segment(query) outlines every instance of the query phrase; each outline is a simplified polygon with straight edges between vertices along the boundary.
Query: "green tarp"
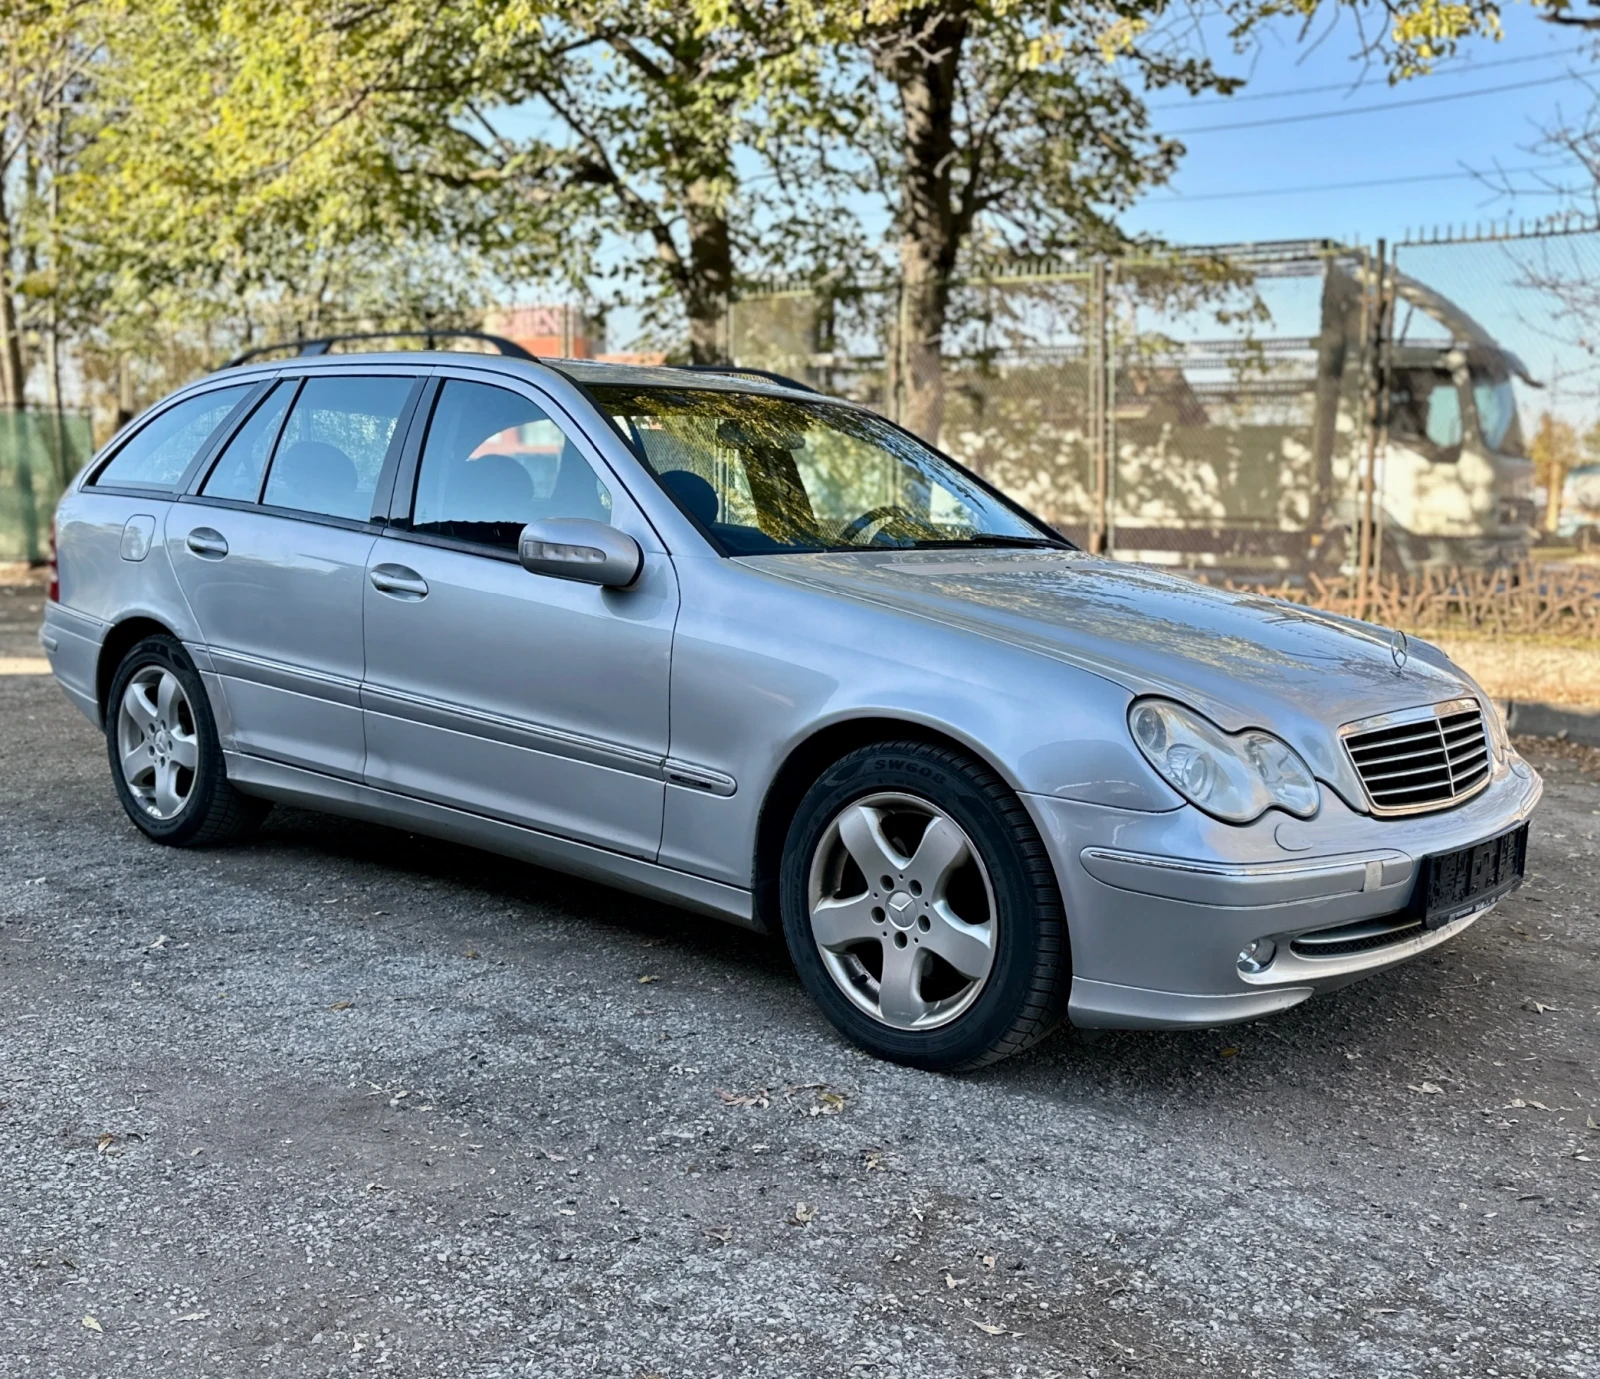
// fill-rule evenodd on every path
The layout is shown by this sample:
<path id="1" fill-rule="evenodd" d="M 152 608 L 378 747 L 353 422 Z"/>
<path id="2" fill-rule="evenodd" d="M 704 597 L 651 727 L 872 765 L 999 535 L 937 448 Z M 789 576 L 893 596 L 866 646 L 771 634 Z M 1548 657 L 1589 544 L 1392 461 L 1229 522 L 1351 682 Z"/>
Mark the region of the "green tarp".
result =
<path id="1" fill-rule="evenodd" d="M 92 452 L 90 419 L 86 414 L 0 409 L 0 562 L 40 562 L 48 557 L 51 525 L 56 503 L 64 487 Z"/>

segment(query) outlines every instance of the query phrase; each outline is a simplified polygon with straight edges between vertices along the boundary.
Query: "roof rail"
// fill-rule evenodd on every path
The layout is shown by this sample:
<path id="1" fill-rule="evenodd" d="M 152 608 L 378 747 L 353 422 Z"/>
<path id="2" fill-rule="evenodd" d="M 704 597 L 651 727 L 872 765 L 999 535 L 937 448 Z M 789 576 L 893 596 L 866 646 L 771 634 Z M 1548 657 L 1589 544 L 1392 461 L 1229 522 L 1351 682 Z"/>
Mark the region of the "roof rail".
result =
<path id="1" fill-rule="evenodd" d="M 235 367 L 267 354 L 291 348 L 297 357 L 312 357 L 326 355 L 334 344 L 349 341 L 416 337 L 424 340 L 428 349 L 434 348 L 434 341 L 441 339 L 471 339 L 494 344 L 502 356 L 537 362 L 538 357 L 516 342 L 501 336 L 481 332 L 462 330 L 395 329 L 397 330 L 342 333 L 312 339 L 288 341 L 260 346 L 244 352 L 220 367 L 227 368 Z"/>
<path id="2" fill-rule="evenodd" d="M 783 386 L 810 393 L 820 393 L 815 387 L 777 372 L 760 368 L 722 365 L 688 364 L 667 366 L 676 369 L 712 373 L 735 376 L 747 376 L 765 379 Z"/>

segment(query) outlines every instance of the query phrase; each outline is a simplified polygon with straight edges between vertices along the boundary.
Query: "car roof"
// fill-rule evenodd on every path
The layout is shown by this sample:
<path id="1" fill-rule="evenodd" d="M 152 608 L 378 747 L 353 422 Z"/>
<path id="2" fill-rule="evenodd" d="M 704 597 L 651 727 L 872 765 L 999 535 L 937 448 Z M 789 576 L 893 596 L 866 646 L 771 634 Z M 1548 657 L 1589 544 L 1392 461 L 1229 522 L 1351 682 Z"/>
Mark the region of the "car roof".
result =
<path id="1" fill-rule="evenodd" d="M 205 381 L 268 376 L 287 370 L 295 372 L 317 372 L 364 364 L 424 369 L 440 366 L 466 367 L 537 381 L 552 371 L 581 386 L 612 385 L 687 388 L 814 398 L 819 394 L 805 385 L 759 371 L 704 366 L 636 365 L 591 360 L 542 357 L 533 361 L 489 353 L 435 350 L 431 351 L 358 351 L 310 356 L 290 355 L 280 359 L 255 361 L 211 373 Z"/>

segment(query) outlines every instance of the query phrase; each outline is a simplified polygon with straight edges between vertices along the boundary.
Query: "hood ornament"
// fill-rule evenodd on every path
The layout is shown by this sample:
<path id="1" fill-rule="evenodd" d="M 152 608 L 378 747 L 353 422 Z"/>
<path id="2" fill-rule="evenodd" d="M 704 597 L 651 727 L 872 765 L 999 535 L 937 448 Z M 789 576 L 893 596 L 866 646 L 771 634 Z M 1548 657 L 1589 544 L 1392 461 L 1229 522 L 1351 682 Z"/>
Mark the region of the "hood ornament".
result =
<path id="1" fill-rule="evenodd" d="M 1408 639 L 1405 633 L 1397 628 L 1391 632 L 1390 643 L 1391 655 L 1397 670 L 1403 670 L 1408 660 Z"/>

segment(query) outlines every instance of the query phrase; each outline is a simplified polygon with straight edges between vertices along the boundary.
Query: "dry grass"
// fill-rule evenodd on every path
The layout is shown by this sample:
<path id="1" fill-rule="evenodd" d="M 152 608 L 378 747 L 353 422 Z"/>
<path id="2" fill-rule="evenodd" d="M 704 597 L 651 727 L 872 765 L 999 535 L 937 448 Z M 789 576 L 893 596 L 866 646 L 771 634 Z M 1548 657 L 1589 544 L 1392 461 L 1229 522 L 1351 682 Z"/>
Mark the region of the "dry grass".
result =
<path id="1" fill-rule="evenodd" d="M 1563 642 L 1551 639 L 1496 638 L 1447 633 L 1424 636 L 1475 677 L 1492 698 L 1600 708 L 1600 642 Z"/>

